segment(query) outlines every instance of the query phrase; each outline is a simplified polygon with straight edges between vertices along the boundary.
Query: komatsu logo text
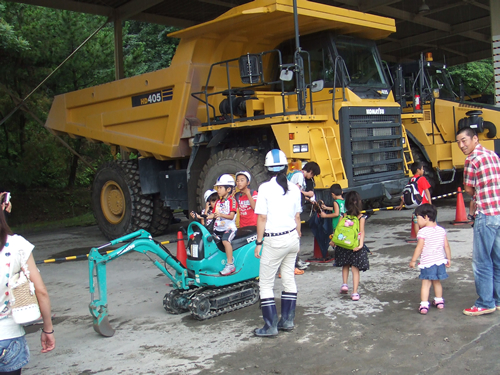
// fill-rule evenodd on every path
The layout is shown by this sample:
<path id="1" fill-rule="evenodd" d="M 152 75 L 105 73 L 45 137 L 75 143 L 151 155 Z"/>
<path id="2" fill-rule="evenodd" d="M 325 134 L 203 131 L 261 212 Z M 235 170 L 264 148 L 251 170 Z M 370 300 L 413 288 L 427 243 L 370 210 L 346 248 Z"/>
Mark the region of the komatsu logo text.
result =
<path id="1" fill-rule="evenodd" d="M 376 108 L 378 109 L 366 109 L 366 113 L 367 115 L 369 114 L 373 115 L 384 114 L 384 109 L 380 108 Z"/>

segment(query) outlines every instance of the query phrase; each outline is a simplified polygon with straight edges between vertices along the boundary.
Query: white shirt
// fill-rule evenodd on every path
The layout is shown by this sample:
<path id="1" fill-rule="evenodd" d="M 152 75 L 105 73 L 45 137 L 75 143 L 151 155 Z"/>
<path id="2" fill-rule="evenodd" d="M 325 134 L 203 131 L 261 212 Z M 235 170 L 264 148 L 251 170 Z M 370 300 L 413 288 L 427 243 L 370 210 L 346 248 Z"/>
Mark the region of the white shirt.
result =
<path id="1" fill-rule="evenodd" d="M 274 177 L 268 182 L 261 184 L 258 190 L 258 199 L 256 203 L 255 212 L 257 214 L 267 215 L 267 219 L 265 229 L 265 233 L 277 233 L 291 230 L 297 227 L 295 219 L 296 214 L 302 212 L 301 203 L 301 194 L 299 189 L 294 183 L 287 181 L 289 189 L 285 195 L 282 187 L 276 181 L 276 177 Z"/>
<path id="2" fill-rule="evenodd" d="M 26 263 L 34 247 L 35 246 L 19 235 L 8 236 L 6 245 L 0 252 L 0 334 L 0 340 L 2 340 L 19 337 L 25 334 L 23 327 L 15 323 L 12 317 L 9 302 L 9 297 L 6 293 L 8 290 L 7 284 L 11 273 L 14 274 L 20 271 L 22 265 Z M 22 249 L 22 258 L 19 250 Z"/>
<path id="3" fill-rule="evenodd" d="M 290 179 L 290 182 L 294 184 L 299 186 L 301 190 L 305 190 L 306 189 L 305 178 L 303 173 L 300 171 L 298 172 L 294 173 Z"/>

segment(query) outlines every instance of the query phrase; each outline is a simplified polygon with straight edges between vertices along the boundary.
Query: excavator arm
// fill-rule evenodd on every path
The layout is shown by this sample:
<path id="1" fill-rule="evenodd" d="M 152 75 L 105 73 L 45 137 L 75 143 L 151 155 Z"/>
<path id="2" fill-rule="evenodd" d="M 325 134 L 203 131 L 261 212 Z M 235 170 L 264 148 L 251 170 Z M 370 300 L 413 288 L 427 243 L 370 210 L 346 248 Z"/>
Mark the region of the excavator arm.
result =
<path id="1" fill-rule="evenodd" d="M 183 290 L 187 290 L 195 281 L 193 276 L 168 250 L 155 241 L 149 233 L 143 230 L 140 230 L 112 241 L 102 246 L 91 249 L 88 259 L 89 265 L 89 284 L 91 296 L 91 301 L 89 305 L 89 309 L 93 319 L 93 327 L 95 331 L 103 336 L 110 337 L 114 335 L 115 331 L 109 323 L 108 310 L 106 272 L 106 264 L 115 259 L 132 251 L 142 253 L 149 257 L 154 264 L 173 282 L 174 288 Z M 117 245 L 122 243 L 126 243 L 109 254 L 102 254 L 98 251 L 107 247 Z M 150 256 L 150 253 L 155 255 L 163 261 L 165 265 Z M 170 266 L 175 272 L 175 274 L 168 271 L 166 265 Z"/>

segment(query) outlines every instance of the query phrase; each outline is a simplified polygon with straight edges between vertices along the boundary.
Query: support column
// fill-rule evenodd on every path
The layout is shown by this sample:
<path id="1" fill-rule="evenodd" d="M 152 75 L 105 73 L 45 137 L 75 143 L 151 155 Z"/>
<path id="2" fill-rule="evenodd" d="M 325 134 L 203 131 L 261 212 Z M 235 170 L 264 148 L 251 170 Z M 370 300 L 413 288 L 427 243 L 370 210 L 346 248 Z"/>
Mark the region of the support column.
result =
<path id="1" fill-rule="evenodd" d="M 123 79 L 124 77 L 123 49 L 122 21 L 118 13 L 119 12 L 115 12 L 114 17 L 114 47 L 115 69 L 115 80 Z"/>
<path id="2" fill-rule="evenodd" d="M 497 106 L 500 106 L 500 1 L 496 0 L 490 0 L 491 21 L 492 49 L 494 67 L 495 89 L 495 102 Z"/>

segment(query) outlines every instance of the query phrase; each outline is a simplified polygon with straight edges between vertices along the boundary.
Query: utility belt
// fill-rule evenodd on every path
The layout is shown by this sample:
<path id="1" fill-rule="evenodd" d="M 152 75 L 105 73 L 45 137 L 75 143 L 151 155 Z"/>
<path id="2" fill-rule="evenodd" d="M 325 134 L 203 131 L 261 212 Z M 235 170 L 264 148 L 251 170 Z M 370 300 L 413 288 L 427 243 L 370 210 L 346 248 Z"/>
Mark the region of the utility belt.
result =
<path id="1" fill-rule="evenodd" d="M 279 236 L 291 233 L 296 230 L 296 228 L 290 229 L 292 230 L 276 233 L 266 233 L 265 232 L 264 237 L 272 237 Z"/>

